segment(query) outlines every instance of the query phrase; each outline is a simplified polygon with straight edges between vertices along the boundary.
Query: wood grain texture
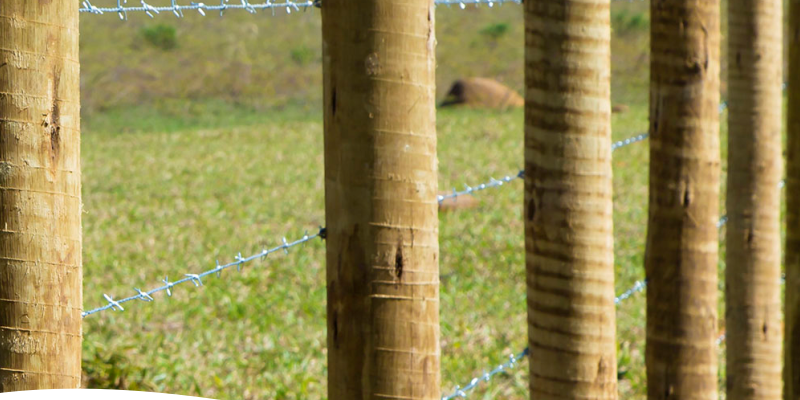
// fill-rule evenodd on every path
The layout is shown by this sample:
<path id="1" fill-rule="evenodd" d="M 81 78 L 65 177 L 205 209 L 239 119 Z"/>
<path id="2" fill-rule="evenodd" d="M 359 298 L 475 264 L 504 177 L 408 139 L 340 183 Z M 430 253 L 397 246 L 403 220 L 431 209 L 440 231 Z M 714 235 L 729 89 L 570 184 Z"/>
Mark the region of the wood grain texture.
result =
<path id="1" fill-rule="evenodd" d="M 610 13 L 608 0 L 542 0 L 525 2 L 526 77 L 525 134 L 525 225 L 528 324 L 530 355 L 530 399 L 617 399 L 617 372 L 614 291 L 610 102 Z"/>
<path id="2" fill-rule="evenodd" d="M 440 363 L 437 172 L 435 114 L 435 52 L 434 5 L 432 0 L 326 0 L 322 8 L 323 40 L 326 217 L 327 221 L 328 355 L 328 398 L 332 400 L 374 399 L 440 399 Z"/>
<path id="3" fill-rule="evenodd" d="M 727 400 L 779 400 L 782 396 L 782 342 L 780 285 L 781 267 L 780 210 L 780 190 L 778 186 L 783 170 L 781 146 L 782 90 L 782 2 L 778 0 L 731 0 L 728 4 L 729 38 L 728 43 L 728 106 L 728 122 L 729 130 L 726 210 L 729 219 L 726 228 L 726 317 L 727 355 L 726 360 Z"/>
<path id="4" fill-rule="evenodd" d="M 787 43 L 788 47 L 788 72 L 787 93 L 788 99 L 787 122 L 786 192 L 786 226 L 785 269 L 786 277 L 784 318 L 785 328 L 784 355 L 784 400 L 800 400 L 800 74 L 793 72 L 800 71 L 800 0 L 789 0 L 789 22 Z"/>
<path id="5" fill-rule="evenodd" d="M 645 268 L 649 283 L 647 291 L 646 363 L 649 400 L 717 399 L 717 275 L 720 160 L 719 129 L 719 87 L 720 5 L 717 0 L 652 0 L 651 7 L 650 135 L 649 213 Z"/>
<path id="6" fill-rule="evenodd" d="M 82 287 L 79 80 L 78 43 L 78 2 L 71 0 L 1 0 L 0 5 L 0 390 L 7 391 L 54 388 L 77 388 L 80 384 Z"/>

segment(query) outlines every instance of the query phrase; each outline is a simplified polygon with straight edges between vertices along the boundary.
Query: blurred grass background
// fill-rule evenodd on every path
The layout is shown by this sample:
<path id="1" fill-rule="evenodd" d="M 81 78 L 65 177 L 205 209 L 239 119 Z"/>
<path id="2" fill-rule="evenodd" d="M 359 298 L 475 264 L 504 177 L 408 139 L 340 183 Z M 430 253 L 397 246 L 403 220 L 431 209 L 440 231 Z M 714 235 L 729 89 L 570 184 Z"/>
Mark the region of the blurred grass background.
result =
<path id="1" fill-rule="evenodd" d="M 141 13 L 130 13 L 128 21 L 122 22 L 113 14 L 98 16 L 83 14 L 81 18 L 82 105 L 84 116 L 90 117 L 99 112 L 113 111 L 123 106 L 175 115 L 194 115 L 206 113 L 224 113 L 219 102 L 260 112 L 290 106 L 297 108 L 318 109 L 321 103 L 321 22 L 317 8 L 287 15 L 281 10 L 253 15 L 242 11 L 228 11 L 222 19 L 211 13 L 205 18 L 191 11 L 183 20 L 165 12 L 152 19 Z M 474 76 L 493 78 L 520 92 L 523 88 L 523 44 L 522 7 L 514 3 L 500 6 L 461 9 L 441 6 L 437 8 L 437 91 L 440 99 L 455 79 Z M 613 8 L 612 21 L 615 37 L 612 63 L 615 74 L 626 78 L 614 82 L 615 98 L 629 102 L 646 100 L 649 32 L 648 3 L 643 1 L 628 2 L 616 1 Z M 91 124 L 94 118 L 87 118 L 86 123 Z"/>
<path id="2" fill-rule="evenodd" d="M 231 11 L 222 18 L 187 13 L 187 17 L 131 15 L 125 23 L 113 15 L 81 17 L 82 100 L 83 104 L 84 298 L 86 310 L 103 304 L 103 292 L 118 297 L 158 285 L 160 279 L 213 268 L 215 261 L 230 262 L 237 253 L 251 254 L 279 244 L 282 236 L 293 239 L 324 224 L 320 22 L 318 9 L 290 15 Z M 90 387 L 147 390 L 224 399 L 325 399 L 326 383 L 324 244 L 317 240 L 303 247 L 207 281 L 200 290 L 189 285 L 176 288 L 172 297 L 159 296 L 154 303 L 128 303 L 125 312 L 106 312 L 84 319 L 84 385 Z M 521 214 L 522 182 L 518 181 L 478 195 L 478 208 L 440 214 L 442 363 L 443 390 L 464 384 L 523 348 L 526 342 L 523 231 Z M 474 76 L 493 78 L 523 93 L 523 34 L 521 6 L 508 4 L 501 7 L 437 8 L 437 92 L 440 100 L 455 79 Z M 523 111 L 440 110 L 438 118 L 440 185 L 443 190 L 515 173 L 522 167 Z M 647 130 L 649 18 L 647 1 L 615 1 L 612 6 L 612 103 L 628 105 L 628 110 L 612 117 L 615 141 Z M 647 210 L 647 142 L 620 149 L 614 155 L 615 245 L 618 294 L 642 279 Z M 644 356 L 644 296 L 638 294 L 618 308 L 620 394 L 622 398 L 645 399 Z M 479 388 L 470 398 L 527 399 L 527 363 Z M 725 150 L 725 118 L 723 114 L 723 169 Z"/>

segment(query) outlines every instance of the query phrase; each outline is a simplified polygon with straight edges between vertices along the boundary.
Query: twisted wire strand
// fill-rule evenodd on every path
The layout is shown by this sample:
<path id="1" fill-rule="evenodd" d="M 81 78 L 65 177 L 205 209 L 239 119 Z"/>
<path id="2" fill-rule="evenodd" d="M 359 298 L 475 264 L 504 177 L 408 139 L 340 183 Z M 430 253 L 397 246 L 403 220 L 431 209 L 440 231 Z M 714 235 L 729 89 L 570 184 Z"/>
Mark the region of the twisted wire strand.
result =
<path id="1" fill-rule="evenodd" d="M 509 356 L 509 361 L 501 364 L 488 372 L 484 372 L 480 377 L 476 377 L 463 387 L 457 385 L 450 394 L 442 396 L 440 400 L 451 400 L 457 398 L 466 398 L 468 393 L 480 385 L 481 382 L 488 383 L 495 376 L 510 370 L 514 368 L 521 360 L 530 355 L 530 351 L 528 346 L 516 355 L 513 354 Z M 644 290 L 646 286 L 646 281 L 637 281 L 631 288 L 622 293 L 614 299 L 614 303 L 617 305 L 633 296 L 635 294 Z"/>
<path id="2" fill-rule="evenodd" d="M 171 4 L 167 6 L 155 6 L 148 3 L 144 0 L 140 0 L 140 6 L 127 6 L 127 0 L 116 0 L 116 7 L 99 7 L 92 4 L 90 0 L 84 0 L 79 11 L 83 13 L 98 15 L 109 13 L 117 13 L 122 20 L 126 20 L 128 12 L 143 12 L 152 18 L 157 14 L 164 12 L 173 14 L 179 18 L 184 17 L 183 11 L 196 11 L 204 17 L 208 11 L 219 11 L 221 17 L 226 10 L 245 10 L 253 14 L 260 10 L 271 10 L 274 16 L 276 9 L 285 9 L 288 15 L 295 11 L 305 10 L 311 7 L 321 7 L 324 0 L 295 1 L 289 0 L 279 0 L 275 2 L 268 0 L 262 3 L 251 3 L 247 0 L 242 0 L 238 3 L 230 4 L 230 0 L 220 0 L 220 4 L 207 4 L 200 2 L 192 2 L 187 5 L 177 4 L 177 0 L 170 0 Z M 463 10 L 470 6 L 479 7 L 484 5 L 490 8 L 508 3 L 517 4 L 522 4 L 524 0 L 435 0 L 435 5 L 449 7 L 456 6 Z M 615 2 L 637 2 L 646 0 L 611 0 Z"/>
<path id="3" fill-rule="evenodd" d="M 124 311 L 122 304 L 135 300 L 154 301 L 152 295 L 159 292 L 165 292 L 171 297 L 173 288 L 191 281 L 197 288 L 203 284 L 202 278 L 215 273 L 219 275 L 224 270 L 236 266 L 238 270 L 245 264 L 255 260 L 265 258 L 270 254 L 282 250 L 288 254 L 288 249 L 307 242 L 316 238 L 325 238 L 325 228 L 321 228 L 318 232 L 312 235 L 305 234 L 302 238 L 292 242 L 288 242 L 283 237 L 283 244 L 271 249 L 265 249 L 261 252 L 247 257 L 242 257 L 241 253 L 237 255 L 234 262 L 222 265 L 217 262 L 216 267 L 198 274 L 185 274 L 183 279 L 172 282 L 165 276 L 164 285 L 145 292 L 137 288 L 133 288 L 137 294 L 120 300 L 116 300 L 108 294 L 102 294 L 108 304 L 82 313 L 83 318 L 103 311 L 110 310 Z M 492 178 L 490 182 L 478 185 L 474 188 L 467 186 L 467 190 L 459 192 L 454 189 L 454 193 L 444 196 L 440 196 L 436 199 L 440 203 L 447 199 L 492 188 L 496 188 L 523 176 L 523 170 L 514 178 L 507 176 L 500 180 Z M 641 134 L 612 144 L 612 151 L 646 139 L 648 134 Z"/>
<path id="4" fill-rule="evenodd" d="M 123 20 L 127 20 L 128 12 L 143 12 L 152 18 L 163 12 L 172 14 L 179 18 L 184 17 L 184 11 L 196 11 L 204 17 L 208 11 L 219 11 L 221 17 L 226 10 L 245 10 L 254 15 L 258 10 L 271 10 L 274 16 L 277 9 L 285 9 L 286 13 L 290 14 L 294 11 L 306 10 L 319 5 L 319 0 L 296 1 L 290 0 L 279 0 L 275 2 L 268 0 L 263 3 L 251 3 L 247 0 L 242 0 L 238 3 L 230 4 L 228 0 L 220 0 L 219 4 L 207 4 L 200 2 L 192 2 L 187 5 L 177 4 L 177 0 L 170 0 L 171 4 L 167 6 L 153 6 L 144 0 L 140 0 L 140 6 L 126 6 L 128 0 L 116 0 L 116 7 L 98 7 L 92 4 L 90 0 L 84 0 L 78 12 L 99 15 L 110 13 L 115 13 Z"/>
<path id="5" fill-rule="evenodd" d="M 103 294 L 103 298 L 107 301 L 106 305 L 87 311 L 81 313 L 82 318 L 108 310 L 120 311 L 124 311 L 122 304 L 136 300 L 141 300 L 147 302 L 151 302 L 155 300 L 153 295 L 159 292 L 166 292 L 168 297 L 172 297 L 172 290 L 177 286 L 191 282 L 195 287 L 199 287 L 203 285 L 202 278 L 216 273 L 218 278 L 224 270 L 235 267 L 240 271 L 243 265 L 259 259 L 266 259 L 267 256 L 278 251 L 284 251 L 287 255 L 289 249 L 300 245 L 310 241 L 316 238 L 324 239 L 326 234 L 325 228 L 321 228 L 317 233 L 310 235 L 307 233 L 300 239 L 290 242 L 284 237 L 281 245 L 270 249 L 265 249 L 260 252 L 244 258 L 240 253 L 235 257 L 235 261 L 222 265 L 217 261 L 215 267 L 198 274 L 186 273 L 183 278 L 176 281 L 170 281 L 168 277 L 163 278 L 164 285 L 152 289 L 148 291 L 143 291 L 138 288 L 133 289 L 138 294 L 119 300 L 114 300 L 109 294 Z"/>
<path id="6" fill-rule="evenodd" d="M 499 366 L 491 371 L 473 379 L 465 387 L 456 386 L 452 393 L 441 398 L 441 400 L 451 400 L 457 398 L 466 398 L 468 392 L 476 388 L 482 382 L 488 382 L 496 375 L 514 367 L 521 360 L 530 355 L 529 348 L 527 347 L 517 355 L 511 355 L 509 361 Z M 648 283 L 646 279 L 637 282 L 629 289 L 625 291 L 615 298 L 614 302 L 617 305 L 645 289 Z M 614 143 L 618 146 L 611 148 L 615 149 L 626 146 L 646 139 L 648 135 L 644 134 L 626 140 Z M 727 215 L 723 215 L 717 223 L 717 228 L 722 228 L 728 221 Z M 720 346 L 726 341 L 726 334 L 722 333 L 716 340 L 716 344 Z M 781 180 L 778 186 L 781 189 L 785 187 L 785 180 Z M 785 283 L 785 274 L 781 278 L 781 284 Z"/>
<path id="7" fill-rule="evenodd" d="M 492 177 L 489 181 L 480 184 L 474 187 L 465 184 L 465 189 L 460 191 L 454 187 L 451 192 L 445 195 L 439 195 L 437 199 L 439 203 L 449 199 L 454 199 L 460 196 L 471 195 L 474 193 L 488 189 L 497 188 L 516 180 L 524 178 L 524 170 L 521 170 L 514 174 L 505 176 L 499 180 Z M 611 148 L 612 152 L 627 146 L 644 141 L 649 137 L 649 133 L 643 133 L 623 140 L 617 141 L 612 143 Z"/>

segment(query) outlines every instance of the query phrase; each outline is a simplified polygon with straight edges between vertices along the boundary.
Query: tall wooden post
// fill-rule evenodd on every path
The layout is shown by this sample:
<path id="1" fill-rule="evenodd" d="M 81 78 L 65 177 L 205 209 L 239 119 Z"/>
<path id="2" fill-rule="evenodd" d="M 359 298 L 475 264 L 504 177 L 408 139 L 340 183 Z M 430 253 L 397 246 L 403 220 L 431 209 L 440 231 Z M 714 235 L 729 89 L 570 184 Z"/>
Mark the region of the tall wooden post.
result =
<path id="1" fill-rule="evenodd" d="M 717 307 L 718 215 L 720 162 L 719 145 L 719 55 L 720 33 L 718 0 L 652 0 L 651 4 L 650 145 L 649 215 L 645 267 L 649 283 L 647 291 L 646 363 L 648 400 L 717 399 Z"/>
<path id="2" fill-rule="evenodd" d="M 727 398 L 731 400 L 780 400 L 782 391 L 781 343 L 783 334 L 780 323 L 781 316 L 780 281 L 781 270 L 780 215 L 780 191 L 778 184 L 782 176 L 781 128 L 782 94 L 782 0 L 729 0 L 728 5 L 729 35 L 728 65 L 729 97 L 728 125 L 729 129 L 727 191 L 726 274 Z"/>
<path id="3" fill-rule="evenodd" d="M 81 231 L 80 119 L 79 115 L 78 2 L 71 0 L 0 0 L 0 391 L 58 388 L 75 388 L 80 385 L 82 280 Z"/>
<path id="4" fill-rule="evenodd" d="M 787 124 L 786 195 L 786 223 L 785 268 L 786 277 L 784 321 L 785 325 L 784 358 L 784 400 L 800 400 L 800 72 L 800 21 L 800 0 L 789 0 L 788 56 L 788 76 L 787 93 L 788 99 Z"/>
<path id="5" fill-rule="evenodd" d="M 617 399 L 617 385 L 613 249 L 610 102 L 610 0 L 538 0 L 525 2 L 526 74 L 525 135 L 525 218 L 528 324 L 530 356 L 530 399 L 549 398 L 576 399 Z"/>
<path id="6" fill-rule="evenodd" d="M 327 327 L 329 400 L 374 399 L 440 399 L 440 376 L 437 170 L 435 116 L 435 41 L 433 0 L 324 0 L 322 7 L 324 88 L 325 174 L 327 237 Z"/>

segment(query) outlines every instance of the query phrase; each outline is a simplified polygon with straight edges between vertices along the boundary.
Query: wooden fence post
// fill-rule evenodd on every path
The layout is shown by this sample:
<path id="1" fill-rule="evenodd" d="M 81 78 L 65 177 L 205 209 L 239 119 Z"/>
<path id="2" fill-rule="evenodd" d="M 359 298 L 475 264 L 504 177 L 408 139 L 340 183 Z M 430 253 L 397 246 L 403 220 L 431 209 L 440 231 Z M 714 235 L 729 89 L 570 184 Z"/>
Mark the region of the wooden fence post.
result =
<path id="1" fill-rule="evenodd" d="M 800 21 L 800 0 L 789 0 L 788 50 L 788 71 L 787 95 L 788 99 L 787 116 L 786 203 L 786 225 L 785 266 L 786 279 L 784 320 L 785 326 L 784 338 L 784 400 L 800 400 L 800 72 Z"/>
<path id="2" fill-rule="evenodd" d="M 727 398 L 733 400 L 757 399 L 780 400 L 782 391 L 781 348 L 782 343 L 780 286 L 781 266 L 780 211 L 780 190 L 778 185 L 782 175 L 781 131 L 782 99 L 782 0 L 732 0 L 728 2 L 729 39 L 728 62 L 729 101 L 728 122 L 729 135 L 726 209 L 729 220 L 726 229 L 726 272 Z"/>
<path id="3" fill-rule="evenodd" d="M 378 399 L 440 399 L 440 371 L 437 170 L 435 112 L 435 50 L 434 5 L 432 0 L 326 0 L 322 3 L 324 88 L 325 176 L 327 236 L 327 300 L 328 396 L 329 400 Z"/>
<path id="4" fill-rule="evenodd" d="M 74 0 L 1 0 L 0 5 L 0 390 L 5 391 L 56 388 L 78 388 L 81 380 L 81 309 L 82 305 L 81 204 L 78 26 L 78 2 Z"/>
<path id="5" fill-rule="evenodd" d="M 719 138 L 719 49 L 720 43 L 719 0 L 653 0 L 651 4 L 650 138 L 649 215 L 645 267 L 648 280 L 647 301 L 646 356 L 648 400 L 717 399 L 718 326 L 717 321 L 717 281 L 720 155 Z"/>
<path id="6" fill-rule="evenodd" d="M 527 276 L 527 299 L 530 358 L 530 398 L 597 399 L 617 399 L 617 372 L 614 291 L 610 102 L 610 0 L 539 0 L 525 2 L 526 76 L 525 135 L 525 233 Z"/>

